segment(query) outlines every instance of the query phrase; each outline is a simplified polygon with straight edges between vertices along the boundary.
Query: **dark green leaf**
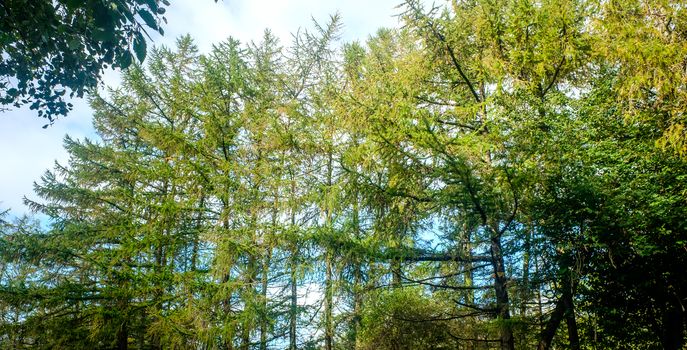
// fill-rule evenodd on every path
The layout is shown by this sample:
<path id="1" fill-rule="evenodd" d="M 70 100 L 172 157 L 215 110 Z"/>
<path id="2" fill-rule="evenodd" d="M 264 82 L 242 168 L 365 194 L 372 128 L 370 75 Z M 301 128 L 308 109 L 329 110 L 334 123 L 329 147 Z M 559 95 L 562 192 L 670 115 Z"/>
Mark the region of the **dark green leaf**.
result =
<path id="1" fill-rule="evenodd" d="M 141 9 L 138 12 L 139 15 L 150 28 L 157 30 L 158 28 L 156 21 L 154 17 L 149 11 Z"/>
<path id="2" fill-rule="evenodd" d="M 158 11 L 158 7 L 157 0 L 146 0 L 146 2 L 151 10 L 154 12 L 156 12 Z"/>
<path id="3" fill-rule="evenodd" d="M 127 68 L 131 65 L 132 61 L 132 56 L 130 52 L 127 51 L 123 53 L 121 59 L 119 60 L 119 64 L 122 69 L 126 69 Z"/>
<path id="4" fill-rule="evenodd" d="M 139 32 L 134 40 L 133 44 L 133 48 L 135 52 L 137 58 L 141 63 L 145 60 L 147 48 L 146 42 L 142 34 Z"/>
<path id="5" fill-rule="evenodd" d="M 78 50 L 80 46 L 80 42 L 78 38 L 76 37 L 74 37 L 70 39 L 67 44 L 68 44 L 69 49 L 74 50 Z"/>

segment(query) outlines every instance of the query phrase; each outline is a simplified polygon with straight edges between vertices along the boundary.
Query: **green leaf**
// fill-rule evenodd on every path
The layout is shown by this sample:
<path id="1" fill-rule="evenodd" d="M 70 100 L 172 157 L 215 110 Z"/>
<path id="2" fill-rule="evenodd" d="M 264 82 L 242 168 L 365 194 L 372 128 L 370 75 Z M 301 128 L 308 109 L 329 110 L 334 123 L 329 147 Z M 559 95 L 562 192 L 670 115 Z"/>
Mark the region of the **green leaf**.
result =
<path id="1" fill-rule="evenodd" d="M 138 11 L 139 16 L 143 19 L 147 26 L 156 30 L 158 29 L 158 27 L 156 21 L 154 17 L 149 11 L 142 9 Z"/>
<path id="2" fill-rule="evenodd" d="M 134 40 L 133 44 L 133 48 L 137 58 L 142 63 L 145 59 L 147 51 L 147 45 L 145 40 L 143 36 L 140 32 L 138 32 L 135 39 Z"/>
<path id="3" fill-rule="evenodd" d="M 78 50 L 80 45 L 80 41 L 78 37 L 74 37 L 70 39 L 67 44 L 69 49 L 72 50 Z"/>
<path id="4" fill-rule="evenodd" d="M 130 52 L 126 51 L 127 52 L 124 52 L 120 60 L 119 61 L 119 65 L 122 69 L 126 69 L 127 68 L 131 65 L 132 61 L 132 56 Z"/>
<path id="5" fill-rule="evenodd" d="M 83 6 L 83 2 L 79 0 L 66 0 L 64 3 L 69 10 L 73 10 L 78 8 L 79 6 Z"/>
<path id="6" fill-rule="evenodd" d="M 148 6 L 153 12 L 157 12 L 158 10 L 158 5 L 156 0 L 148 0 L 144 1 L 146 2 Z"/>
<path id="7" fill-rule="evenodd" d="M 95 40 L 103 42 L 112 41 L 114 37 L 114 33 L 108 31 L 101 27 L 95 27 L 93 31 L 93 37 Z"/>

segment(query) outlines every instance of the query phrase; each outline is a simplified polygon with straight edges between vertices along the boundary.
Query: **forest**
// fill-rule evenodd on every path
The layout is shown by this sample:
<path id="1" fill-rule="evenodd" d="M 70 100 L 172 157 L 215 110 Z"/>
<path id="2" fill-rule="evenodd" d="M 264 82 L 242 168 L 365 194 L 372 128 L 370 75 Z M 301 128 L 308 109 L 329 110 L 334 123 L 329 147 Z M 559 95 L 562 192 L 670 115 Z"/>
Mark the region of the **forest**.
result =
<path id="1" fill-rule="evenodd" d="M 315 22 L 294 34 L 292 42 L 281 42 L 268 30 L 255 42 L 243 43 L 231 38 L 202 54 L 189 36 L 180 37 L 175 47 L 151 47 L 143 64 L 128 62 L 121 86 L 89 97 L 97 139 L 63 139 L 70 161 L 47 170 L 24 200 L 36 214 L 22 217 L 0 216 L 0 349 L 321 349 L 325 350 L 480 349 L 687 349 L 687 4 L 679 0 L 455 0 L 443 6 L 425 7 L 417 0 L 406 0 L 398 9 L 402 26 L 380 30 L 364 42 L 340 42 L 341 18 L 335 14 L 325 23 Z"/>

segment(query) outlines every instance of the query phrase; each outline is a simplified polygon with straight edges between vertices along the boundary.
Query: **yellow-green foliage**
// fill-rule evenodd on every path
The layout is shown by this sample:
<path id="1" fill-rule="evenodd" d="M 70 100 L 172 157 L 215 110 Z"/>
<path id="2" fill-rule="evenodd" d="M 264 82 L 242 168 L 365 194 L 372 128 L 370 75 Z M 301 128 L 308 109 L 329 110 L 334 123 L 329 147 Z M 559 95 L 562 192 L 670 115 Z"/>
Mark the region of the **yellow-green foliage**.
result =
<path id="1" fill-rule="evenodd" d="M 451 335 L 451 324 L 448 305 L 425 295 L 420 288 L 404 288 L 380 292 L 373 299 L 367 307 L 363 318 L 362 343 L 362 349 L 375 349 L 379 350 L 392 349 L 447 349 L 456 347 L 455 339 Z"/>

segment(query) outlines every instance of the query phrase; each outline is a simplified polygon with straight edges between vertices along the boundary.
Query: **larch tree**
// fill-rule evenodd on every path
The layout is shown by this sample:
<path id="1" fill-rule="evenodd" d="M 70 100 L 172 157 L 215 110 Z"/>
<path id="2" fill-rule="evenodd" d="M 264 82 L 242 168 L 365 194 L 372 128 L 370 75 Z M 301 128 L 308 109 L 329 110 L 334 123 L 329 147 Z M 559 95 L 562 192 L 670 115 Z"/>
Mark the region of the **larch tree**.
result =
<path id="1" fill-rule="evenodd" d="M 338 43 L 340 17 L 294 34 L 292 43 L 283 45 L 267 30 L 260 42 L 245 45 L 231 38 L 200 55 L 189 37 L 180 38 L 175 49 L 152 49 L 144 66 L 132 65 L 125 73 L 122 87 L 91 100 L 98 140 L 64 139 L 70 162 L 57 165 L 36 184 L 37 199 L 26 201 L 47 220 L 0 218 L 0 348 L 181 349 L 462 349 L 645 348 L 682 349 L 685 344 L 687 285 L 682 269 L 686 261 L 685 164 L 682 139 L 684 5 L 669 1 L 490 1 L 454 1 L 444 7 L 424 9 L 418 1 L 408 0 L 401 7 L 402 29 L 382 29 L 363 43 Z"/>

